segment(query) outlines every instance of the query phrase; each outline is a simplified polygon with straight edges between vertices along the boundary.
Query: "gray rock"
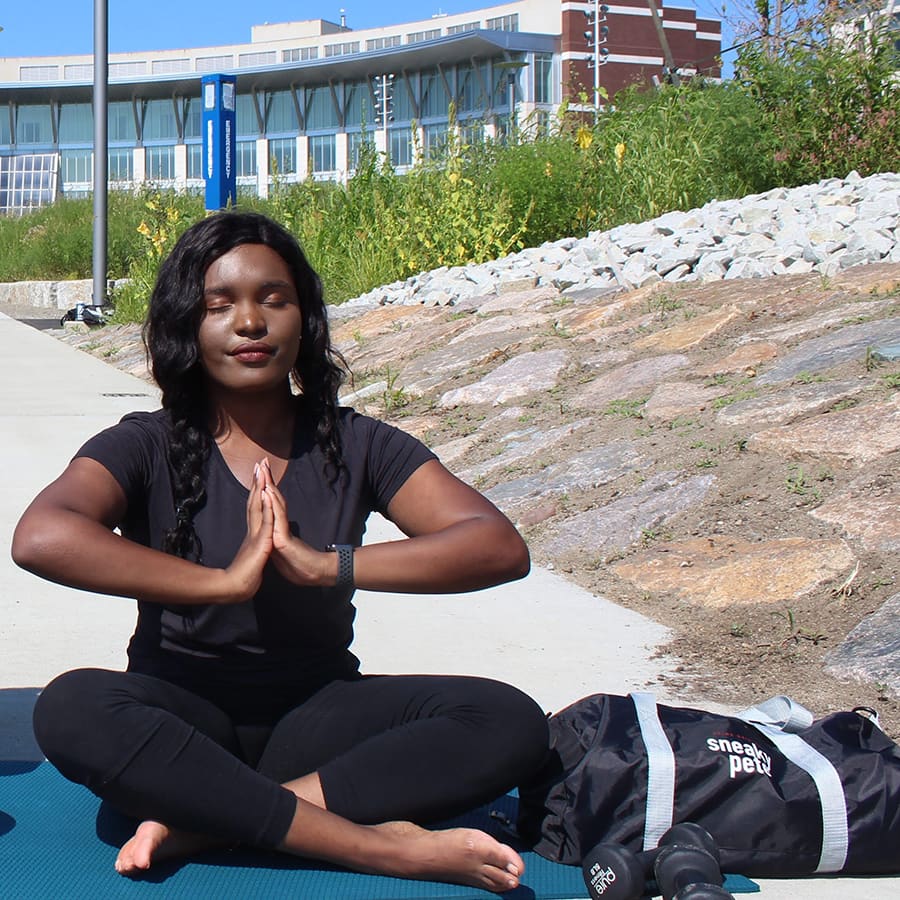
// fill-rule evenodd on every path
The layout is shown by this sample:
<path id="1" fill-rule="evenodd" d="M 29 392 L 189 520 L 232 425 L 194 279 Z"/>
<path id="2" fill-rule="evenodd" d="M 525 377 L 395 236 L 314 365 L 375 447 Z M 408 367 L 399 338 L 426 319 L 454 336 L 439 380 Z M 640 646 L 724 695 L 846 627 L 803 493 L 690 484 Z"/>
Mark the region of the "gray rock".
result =
<path id="1" fill-rule="evenodd" d="M 869 616 L 854 628 L 838 648 L 827 655 L 826 660 L 828 671 L 839 678 L 853 678 L 858 680 L 884 684 L 895 696 L 900 694 L 900 592 L 889 598 L 878 611 Z"/>

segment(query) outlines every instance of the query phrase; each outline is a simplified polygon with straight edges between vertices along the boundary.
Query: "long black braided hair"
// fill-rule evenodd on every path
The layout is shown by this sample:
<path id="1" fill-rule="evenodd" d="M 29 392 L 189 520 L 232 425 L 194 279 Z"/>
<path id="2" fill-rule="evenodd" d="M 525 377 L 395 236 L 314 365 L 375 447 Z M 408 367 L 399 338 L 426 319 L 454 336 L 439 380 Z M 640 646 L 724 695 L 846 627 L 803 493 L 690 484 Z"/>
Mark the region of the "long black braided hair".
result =
<path id="1" fill-rule="evenodd" d="M 206 271 L 214 261 L 241 244 L 265 244 L 281 256 L 292 272 L 302 314 L 302 334 L 298 355 L 291 372 L 303 415 L 313 424 L 316 439 L 335 478 L 342 469 L 340 440 L 337 425 L 338 407 L 337 394 L 347 372 L 341 356 L 331 345 L 321 283 L 294 237 L 280 225 L 260 214 L 241 212 L 221 212 L 199 221 L 183 234 L 161 266 L 142 333 L 153 377 L 162 391 L 162 406 L 170 413 L 171 429 L 168 448 L 175 507 L 175 526 L 164 534 L 162 550 L 180 557 L 201 560 L 202 549 L 192 521 L 206 501 L 205 471 L 213 443 L 208 421 L 209 411 L 197 337 L 204 309 L 204 282 Z"/>

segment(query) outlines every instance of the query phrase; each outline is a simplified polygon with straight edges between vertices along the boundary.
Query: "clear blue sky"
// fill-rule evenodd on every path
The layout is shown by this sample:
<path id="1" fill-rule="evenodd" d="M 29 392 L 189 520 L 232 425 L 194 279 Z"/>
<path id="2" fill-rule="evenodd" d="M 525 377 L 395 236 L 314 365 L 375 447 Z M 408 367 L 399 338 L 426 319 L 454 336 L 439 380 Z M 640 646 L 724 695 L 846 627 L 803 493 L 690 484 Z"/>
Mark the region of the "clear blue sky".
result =
<path id="1" fill-rule="evenodd" d="M 141 51 L 249 42 L 251 25 L 318 18 L 339 22 L 341 8 L 345 8 L 348 25 L 353 28 L 377 27 L 428 18 L 439 11 L 452 14 L 492 6 L 491 0 L 389 0 L 379 3 L 368 0 L 213 0 L 108 0 L 109 52 Z M 11 57 L 93 53 L 93 0 L 7 0 L 0 4 L 0 56 Z M 721 8 L 721 0 L 668 0 L 671 6 L 696 7 L 702 15 L 715 17 Z M 555 4 L 560 0 L 544 0 Z"/>

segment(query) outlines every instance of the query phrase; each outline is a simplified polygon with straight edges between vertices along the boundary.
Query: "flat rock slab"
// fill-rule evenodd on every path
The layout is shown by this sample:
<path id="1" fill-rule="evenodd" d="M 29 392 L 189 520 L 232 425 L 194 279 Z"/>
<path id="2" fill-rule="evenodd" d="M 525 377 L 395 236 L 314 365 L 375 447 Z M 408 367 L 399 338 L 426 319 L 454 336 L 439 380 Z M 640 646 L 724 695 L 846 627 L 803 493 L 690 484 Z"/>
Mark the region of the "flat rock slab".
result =
<path id="1" fill-rule="evenodd" d="M 722 309 L 714 310 L 634 341 L 632 346 L 639 351 L 649 350 L 660 352 L 675 352 L 685 350 L 698 345 L 716 334 L 743 314 L 737 307 L 729 306 Z"/>
<path id="2" fill-rule="evenodd" d="M 623 475 L 638 468 L 642 460 L 633 443 L 624 441 L 613 443 L 575 455 L 565 461 L 548 466 L 534 475 L 524 476 L 507 481 L 487 491 L 486 496 L 509 515 L 517 515 L 524 509 L 531 508 L 550 497 L 557 497 L 568 493 L 597 487 L 611 482 Z"/>
<path id="3" fill-rule="evenodd" d="M 570 518 L 555 529 L 540 545 L 544 553 L 564 559 L 574 554 L 586 555 L 591 559 L 601 558 L 629 547 L 647 531 L 659 528 L 688 508 L 700 503 L 715 483 L 713 475 L 694 476 L 680 482 L 673 473 L 664 473 L 650 478 L 631 494 L 597 509 L 591 509 Z"/>
<path id="4" fill-rule="evenodd" d="M 792 425 L 777 426 L 757 432 L 749 438 L 748 448 L 757 451 L 773 453 L 792 459 L 807 457 L 831 461 L 843 465 L 862 465 L 900 449 L 900 393 L 888 400 L 818 416 L 811 420 Z"/>
<path id="5" fill-rule="evenodd" d="M 475 483 L 480 479 L 498 469 L 512 470 L 516 466 L 544 454 L 556 444 L 571 437 L 577 431 L 589 423 L 583 419 L 572 423 L 545 430 L 533 427 L 520 432 L 513 432 L 503 437 L 498 453 L 479 463 L 458 472 L 457 476 L 470 483 Z"/>
<path id="6" fill-rule="evenodd" d="M 480 314 L 487 315 L 498 312 L 511 311 L 529 311 L 552 305 L 559 297 L 559 293 L 554 287 L 546 286 L 530 290 L 521 290 L 505 292 L 495 297 L 470 298 L 457 304 L 460 310 L 471 308 L 477 309 Z"/>
<path id="7" fill-rule="evenodd" d="M 480 317 L 468 321 L 476 321 L 475 325 L 469 325 L 466 330 L 450 339 L 449 345 L 465 342 L 488 335 L 521 330 L 528 330 L 535 332 L 543 328 L 548 328 L 552 326 L 552 320 L 546 313 L 532 312 L 525 312 L 514 316 L 507 314 L 499 314 L 484 318 Z"/>
<path id="8" fill-rule="evenodd" d="M 645 590 L 668 592 L 700 606 L 723 607 L 732 604 L 745 604 L 787 602 L 805 594 L 847 571 L 856 559 L 850 548 L 843 540 L 812 540 L 804 538 L 790 538 L 754 543 L 735 536 L 716 536 L 663 544 L 613 566 L 613 573 Z"/>
<path id="9" fill-rule="evenodd" d="M 466 342 L 443 346 L 418 356 L 400 370 L 397 381 L 398 385 L 410 393 L 418 396 L 438 388 L 446 382 L 471 370 L 494 362 L 499 363 L 515 354 L 526 340 L 530 340 L 534 336 L 529 332 L 525 331 L 484 334 Z"/>
<path id="10" fill-rule="evenodd" d="M 337 344 L 338 349 L 348 357 L 352 356 L 354 373 L 391 371 L 396 372 L 408 361 L 416 357 L 429 347 L 444 346 L 462 330 L 463 324 L 457 321 L 449 321 L 443 312 L 436 317 L 427 317 L 419 323 L 405 323 L 402 328 L 368 336 L 358 335 L 360 342 Z"/>
<path id="11" fill-rule="evenodd" d="M 836 382 L 797 385 L 750 399 L 737 401 L 719 410 L 716 417 L 721 424 L 731 426 L 745 425 L 760 422 L 771 425 L 789 422 L 800 417 L 827 411 L 843 400 L 853 397 L 867 389 L 867 383 L 860 380 L 845 380 Z"/>
<path id="12" fill-rule="evenodd" d="M 476 383 L 446 392 L 439 400 L 438 405 L 444 408 L 469 404 L 490 403 L 496 406 L 538 391 L 548 390 L 555 385 L 560 374 L 569 361 L 569 354 L 563 350 L 548 350 L 523 353 L 504 363 Z"/>
<path id="13" fill-rule="evenodd" d="M 826 656 L 826 667 L 828 672 L 840 678 L 849 678 L 885 685 L 895 696 L 900 693 L 900 592 L 889 598 L 879 610 L 861 621 L 838 647 Z"/>
<path id="14" fill-rule="evenodd" d="M 726 356 L 698 368 L 695 372 L 701 377 L 711 377 L 739 373 L 754 376 L 761 365 L 777 357 L 779 349 L 775 343 L 760 341 L 754 341 L 738 348 Z"/>
<path id="15" fill-rule="evenodd" d="M 848 538 L 859 541 L 865 550 L 895 552 L 900 550 L 900 496 L 895 492 L 892 480 L 885 476 L 873 478 L 865 476 L 851 483 L 846 490 L 830 498 L 823 504 L 810 512 L 813 517 L 840 526 Z"/>
<path id="16" fill-rule="evenodd" d="M 654 386 L 672 373 L 689 365 L 689 357 L 682 354 L 670 354 L 625 364 L 597 377 L 573 397 L 573 404 L 579 409 L 605 409 L 610 402 L 615 400 L 638 397 L 643 393 L 648 395 Z"/>
<path id="17" fill-rule="evenodd" d="M 648 419 L 659 421 L 672 421 L 680 417 L 687 416 L 704 410 L 716 399 L 729 393 L 729 388 L 722 386 L 709 386 L 688 382 L 668 382 L 657 386 L 645 404 L 643 412 Z"/>
<path id="18" fill-rule="evenodd" d="M 759 376 L 759 383 L 764 384 L 792 380 L 802 372 L 816 373 L 855 359 L 859 361 L 861 368 L 865 365 L 867 349 L 873 345 L 900 341 L 900 317 L 847 326 L 824 336 L 803 342 L 797 348 L 780 359 L 773 368 Z"/>
<path id="19" fill-rule="evenodd" d="M 807 309 L 807 315 L 773 327 L 759 329 L 754 337 L 758 339 L 768 340 L 780 344 L 795 341 L 799 338 L 828 329 L 833 331 L 840 327 L 856 324 L 865 324 L 861 320 L 882 314 L 892 306 L 892 300 L 872 300 L 866 299 L 810 315 Z"/>

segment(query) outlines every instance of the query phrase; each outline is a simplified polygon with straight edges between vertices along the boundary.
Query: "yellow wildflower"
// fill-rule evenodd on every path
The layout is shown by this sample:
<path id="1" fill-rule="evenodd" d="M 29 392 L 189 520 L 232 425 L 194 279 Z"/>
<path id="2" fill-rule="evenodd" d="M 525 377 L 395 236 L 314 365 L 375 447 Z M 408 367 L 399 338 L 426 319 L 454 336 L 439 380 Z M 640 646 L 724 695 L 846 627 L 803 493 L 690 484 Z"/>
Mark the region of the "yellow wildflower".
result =
<path id="1" fill-rule="evenodd" d="M 586 150 L 591 147 L 593 140 L 593 133 L 590 129 L 583 125 L 580 125 L 576 133 L 576 145 L 582 150 Z"/>
<path id="2" fill-rule="evenodd" d="M 627 148 L 625 143 L 620 142 L 616 144 L 614 151 L 617 168 L 621 168 L 622 164 Z"/>

